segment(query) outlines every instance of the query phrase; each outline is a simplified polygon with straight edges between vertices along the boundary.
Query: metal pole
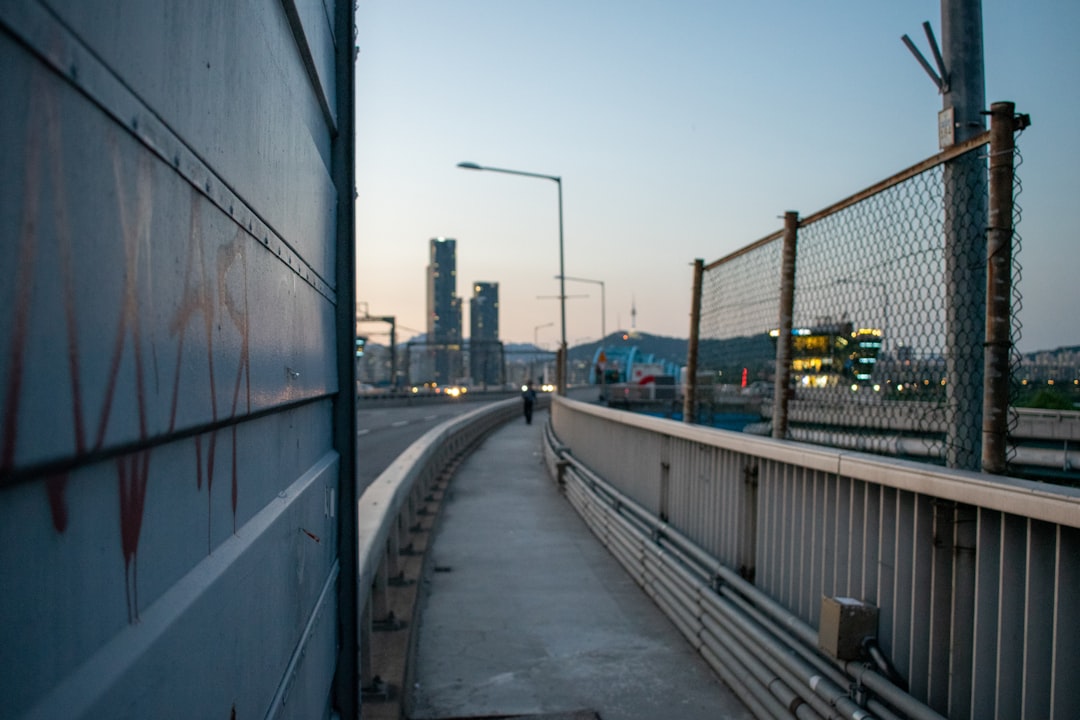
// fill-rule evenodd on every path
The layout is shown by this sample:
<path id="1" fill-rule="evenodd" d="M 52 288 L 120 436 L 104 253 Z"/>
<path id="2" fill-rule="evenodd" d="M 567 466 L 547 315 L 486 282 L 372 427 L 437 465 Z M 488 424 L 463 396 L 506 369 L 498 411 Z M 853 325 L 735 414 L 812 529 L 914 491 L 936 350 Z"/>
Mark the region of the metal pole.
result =
<path id="1" fill-rule="evenodd" d="M 499 378 L 500 389 L 504 389 L 508 381 L 508 376 L 506 364 L 506 359 L 505 346 L 501 340 L 498 344 L 500 358 L 499 371 L 500 371 Z"/>
<path id="2" fill-rule="evenodd" d="M 796 262 L 797 230 L 799 221 L 797 212 L 789 211 L 785 213 L 785 225 L 783 239 L 779 312 L 779 334 L 777 339 L 775 380 L 774 387 L 772 437 L 782 439 L 787 437 L 789 394 L 791 371 L 793 311 Z"/>
<path id="3" fill-rule="evenodd" d="M 947 420 L 946 463 L 948 467 L 979 470 L 980 462 L 985 324 L 986 259 L 984 225 L 986 216 L 986 162 L 973 151 L 945 164 L 943 172 L 945 213 L 946 315 L 946 402 L 951 415 Z M 984 131 L 983 112 L 985 101 L 981 0 L 941 0 L 942 34 L 944 63 L 948 74 L 944 79 L 943 110 L 953 110 L 955 142 L 961 142 Z"/>
<path id="4" fill-rule="evenodd" d="M 1014 126 L 1015 106 L 1010 102 L 998 102 L 991 105 L 991 127 L 989 181 L 989 204 L 987 240 L 987 303 L 985 324 L 986 348 L 984 355 L 984 380 L 982 434 L 982 471 L 1000 475 L 1006 473 L 1010 360 L 1011 348 L 1012 243 L 1013 235 Z"/>
<path id="5" fill-rule="evenodd" d="M 606 336 L 606 302 L 605 285 L 604 281 L 575 277 L 565 277 L 566 280 L 598 284 L 601 288 L 601 345 Z M 557 280 L 561 276 L 555 276 Z M 577 296 L 580 297 L 589 297 L 587 296 Z M 568 299 L 573 296 L 567 296 Z"/>
<path id="6" fill-rule="evenodd" d="M 566 318 L 566 306 L 564 252 L 563 211 L 563 202 L 561 178 L 556 176 L 554 179 L 558 187 L 559 229 L 559 259 L 561 322 L 561 345 L 557 368 L 558 386 L 557 391 L 559 395 L 565 396 L 567 377 L 566 369 L 567 353 Z"/>
<path id="7" fill-rule="evenodd" d="M 601 291 L 602 319 L 601 330 L 602 334 L 601 339 L 602 344 L 606 338 L 606 302 L 605 285 L 603 281 L 600 281 Z"/>
<path id="8" fill-rule="evenodd" d="M 337 44 L 333 57 L 336 101 L 335 126 L 337 130 L 331 149 L 331 174 L 337 197 L 350 199 L 336 206 L 335 268 L 334 275 L 337 291 L 334 315 L 338 389 L 332 404 L 333 446 L 338 453 L 337 502 L 337 538 L 330 549 L 340 569 L 336 593 L 336 616 L 329 620 L 336 628 L 333 687 L 333 709 L 341 717 L 357 717 L 360 711 L 361 693 L 361 638 L 368 631 L 360 624 L 361 610 L 358 582 L 358 525 L 357 504 L 362 488 L 357 488 L 358 449 L 357 445 L 355 348 L 356 330 L 356 227 L 355 194 L 355 81 L 354 42 L 355 20 L 351 3 L 335 3 L 331 21 L 335 36 L 348 39 Z"/>
<path id="9" fill-rule="evenodd" d="M 390 383 L 391 391 L 396 390 L 398 385 L 397 374 L 396 347 L 396 320 L 393 318 L 390 319 Z"/>
<path id="10" fill-rule="evenodd" d="M 690 327 L 687 356 L 687 372 L 684 393 L 683 418 L 684 423 L 692 423 L 696 420 L 697 410 L 696 396 L 697 392 L 697 373 L 702 282 L 704 264 L 703 259 L 698 258 L 694 262 Z"/>
<path id="11" fill-rule="evenodd" d="M 482 171 L 489 171 L 550 180 L 554 181 L 558 187 L 559 225 L 559 264 L 561 319 L 561 346 L 560 351 L 557 355 L 557 393 L 565 396 L 566 371 L 565 367 L 567 344 L 566 336 L 565 287 L 563 209 L 561 177 L 530 172 L 487 166 L 483 166 L 470 162 L 460 162 L 457 167 L 464 169 Z"/>

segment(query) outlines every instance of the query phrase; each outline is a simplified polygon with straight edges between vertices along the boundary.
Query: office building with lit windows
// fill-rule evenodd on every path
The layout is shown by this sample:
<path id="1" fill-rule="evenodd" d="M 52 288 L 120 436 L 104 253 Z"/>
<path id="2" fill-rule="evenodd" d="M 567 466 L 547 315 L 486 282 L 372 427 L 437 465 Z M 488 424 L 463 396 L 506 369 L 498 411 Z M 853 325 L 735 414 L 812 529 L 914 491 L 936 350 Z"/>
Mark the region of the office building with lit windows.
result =
<path id="1" fill-rule="evenodd" d="M 828 387 L 840 384 L 870 384 L 882 344 L 882 330 L 877 328 L 856 328 L 850 321 L 808 327 L 792 327 L 791 371 L 795 385 L 803 387 Z M 769 333 L 774 342 L 779 336 L 779 330 L 773 329 Z"/>
<path id="2" fill-rule="evenodd" d="M 474 384 L 486 386 L 499 384 L 501 380 L 502 356 L 499 340 L 498 293 L 498 283 L 484 282 L 474 282 L 473 287 L 473 295 L 470 301 L 470 331 L 469 342 L 470 374 Z"/>
<path id="3" fill-rule="evenodd" d="M 448 238 L 432 238 L 430 242 L 430 258 L 427 270 L 427 335 L 428 379 L 442 385 L 453 384 L 461 374 L 462 319 L 461 300 L 456 294 L 456 240 Z"/>

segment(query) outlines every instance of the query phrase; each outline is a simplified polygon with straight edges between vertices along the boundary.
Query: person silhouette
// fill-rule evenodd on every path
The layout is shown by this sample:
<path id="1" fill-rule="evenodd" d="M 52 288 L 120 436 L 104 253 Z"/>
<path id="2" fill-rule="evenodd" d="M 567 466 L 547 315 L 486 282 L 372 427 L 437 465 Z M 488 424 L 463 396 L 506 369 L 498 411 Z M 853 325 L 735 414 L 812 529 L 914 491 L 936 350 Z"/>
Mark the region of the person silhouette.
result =
<path id="1" fill-rule="evenodd" d="M 531 424 L 534 404 L 536 399 L 536 392 L 530 378 L 522 390 L 522 395 L 524 416 L 527 424 Z"/>

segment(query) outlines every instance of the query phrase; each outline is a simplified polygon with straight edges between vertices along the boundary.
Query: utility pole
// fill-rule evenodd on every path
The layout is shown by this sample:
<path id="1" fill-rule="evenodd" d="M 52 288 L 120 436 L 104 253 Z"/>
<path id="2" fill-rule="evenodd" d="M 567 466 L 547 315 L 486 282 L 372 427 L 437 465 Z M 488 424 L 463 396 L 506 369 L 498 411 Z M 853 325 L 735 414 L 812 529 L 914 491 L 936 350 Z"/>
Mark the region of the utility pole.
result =
<path id="1" fill-rule="evenodd" d="M 986 302 L 986 238 L 988 206 L 988 185 L 985 159 L 975 150 L 943 164 L 943 181 L 946 336 L 946 467 L 974 470 L 980 469 Z M 939 144 L 942 150 L 985 132 L 985 79 L 981 0 L 941 0 L 942 48 L 940 52 L 929 23 L 922 24 L 936 65 L 936 71 L 905 34 L 902 39 L 942 95 L 942 109 L 938 116 Z"/>
<path id="2" fill-rule="evenodd" d="M 986 304 L 986 269 L 987 173 L 984 160 L 978 152 L 970 152 L 944 165 L 946 300 L 946 403 L 953 417 L 947 418 L 946 465 L 951 468 L 979 470 L 981 461 L 982 406 Z M 955 142 L 961 142 L 984 132 L 985 86 L 981 0 L 942 0 L 941 7 L 944 77 L 942 113 L 946 120 L 951 116 Z"/>

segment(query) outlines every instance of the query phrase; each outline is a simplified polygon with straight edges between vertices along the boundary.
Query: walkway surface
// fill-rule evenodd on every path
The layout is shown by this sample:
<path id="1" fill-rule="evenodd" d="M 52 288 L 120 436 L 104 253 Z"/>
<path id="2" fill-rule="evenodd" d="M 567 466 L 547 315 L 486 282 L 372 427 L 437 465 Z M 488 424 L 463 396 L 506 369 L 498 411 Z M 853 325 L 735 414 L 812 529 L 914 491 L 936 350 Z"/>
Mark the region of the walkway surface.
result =
<path id="1" fill-rule="evenodd" d="M 449 485 L 431 547 L 429 574 L 422 591 L 411 718 L 452 718 L 534 716 L 620 720 L 752 718 L 742 705 L 596 538 L 547 475 L 541 454 L 542 428 L 548 413 L 539 411 L 530 426 L 518 419 L 492 434 L 461 466 Z"/>

